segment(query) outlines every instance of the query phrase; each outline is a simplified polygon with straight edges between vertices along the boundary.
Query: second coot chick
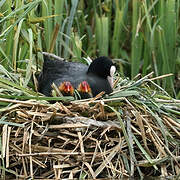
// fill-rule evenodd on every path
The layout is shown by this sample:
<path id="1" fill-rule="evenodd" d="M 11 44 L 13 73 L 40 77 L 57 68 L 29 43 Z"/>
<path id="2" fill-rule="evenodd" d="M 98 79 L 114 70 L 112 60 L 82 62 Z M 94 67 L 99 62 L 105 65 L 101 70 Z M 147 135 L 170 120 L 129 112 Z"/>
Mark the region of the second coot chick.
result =
<path id="1" fill-rule="evenodd" d="M 116 69 L 112 61 L 108 58 L 103 56 L 95 59 L 90 65 L 90 66 L 85 65 L 85 64 L 73 62 L 69 62 L 57 60 L 50 60 L 48 56 L 44 54 L 44 60 L 43 69 L 38 79 L 39 88 L 39 92 L 43 93 L 44 95 L 49 96 L 52 89 L 51 84 L 55 83 L 58 88 L 59 86 L 62 82 L 69 81 L 75 89 L 77 89 L 81 82 L 86 81 L 90 87 L 91 88 L 92 96 L 95 96 L 104 90 L 106 94 L 108 94 L 112 92 L 113 82 L 113 76 L 115 72 Z"/>
<path id="2" fill-rule="evenodd" d="M 79 94 L 80 94 L 81 98 L 81 99 L 85 99 L 93 97 L 91 89 L 88 83 L 86 82 L 88 81 L 84 81 L 80 83 L 77 89 Z"/>

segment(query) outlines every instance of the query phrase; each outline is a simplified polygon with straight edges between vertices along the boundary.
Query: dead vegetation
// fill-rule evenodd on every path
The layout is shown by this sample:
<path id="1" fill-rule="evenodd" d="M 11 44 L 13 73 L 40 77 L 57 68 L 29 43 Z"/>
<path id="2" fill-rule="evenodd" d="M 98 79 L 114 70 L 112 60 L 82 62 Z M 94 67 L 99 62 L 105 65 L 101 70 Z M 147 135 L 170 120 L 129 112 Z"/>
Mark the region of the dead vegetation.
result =
<path id="1" fill-rule="evenodd" d="M 110 96 L 99 99 L 99 96 L 93 99 L 70 101 L 72 102 L 58 102 L 51 104 L 45 101 L 30 100 L 24 101 L 1 98 L 0 101 L 11 103 L 5 108 L 0 109 L 1 113 L 2 146 L 1 149 L 1 173 L 3 177 L 15 178 L 54 179 L 71 179 L 80 178 L 84 179 L 111 178 L 122 178 L 150 176 L 175 177 L 178 178 L 180 171 L 180 151 L 179 147 L 180 141 L 180 101 L 173 99 L 150 79 L 151 74 L 136 81 L 132 81 L 117 79 L 115 91 Z M 154 89 L 149 88 L 149 83 L 154 85 Z"/>

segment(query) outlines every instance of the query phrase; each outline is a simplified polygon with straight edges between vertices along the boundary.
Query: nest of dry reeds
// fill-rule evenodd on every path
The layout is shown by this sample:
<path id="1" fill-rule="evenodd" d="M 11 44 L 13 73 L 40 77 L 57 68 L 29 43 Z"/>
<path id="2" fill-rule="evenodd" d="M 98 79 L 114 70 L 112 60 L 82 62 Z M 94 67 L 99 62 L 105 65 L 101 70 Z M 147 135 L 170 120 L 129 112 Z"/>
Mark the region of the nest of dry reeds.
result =
<path id="1" fill-rule="evenodd" d="M 53 104 L 43 101 L 31 100 L 25 101 L 0 98 L 1 101 L 12 103 L 7 107 L 1 110 L 1 119 L 4 123 L 1 124 L 2 137 L 1 172 L 9 178 L 60 179 L 77 179 L 81 178 L 85 179 L 135 177 L 152 176 L 177 177 L 180 173 L 180 151 L 179 147 L 180 141 L 180 101 L 173 99 L 164 91 L 154 83 L 149 75 L 136 81 L 122 80 L 118 79 L 115 91 L 109 96 L 100 99 L 101 94 L 97 97 L 92 99 L 71 101 L 69 102 L 57 102 Z M 149 83 L 154 84 L 154 89 L 149 88 Z"/>

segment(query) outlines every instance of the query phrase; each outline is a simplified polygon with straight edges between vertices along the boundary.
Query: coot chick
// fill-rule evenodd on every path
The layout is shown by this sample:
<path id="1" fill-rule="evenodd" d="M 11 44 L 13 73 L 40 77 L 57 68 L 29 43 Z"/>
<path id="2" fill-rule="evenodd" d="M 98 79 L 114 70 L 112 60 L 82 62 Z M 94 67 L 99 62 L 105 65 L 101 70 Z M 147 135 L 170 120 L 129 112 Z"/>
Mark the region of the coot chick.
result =
<path id="1" fill-rule="evenodd" d="M 63 96 L 73 96 L 74 94 L 74 89 L 72 85 L 69 81 L 64 81 L 66 82 L 61 83 L 59 87 L 58 87 Z"/>
<path id="2" fill-rule="evenodd" d="M 91 89 L 88 83 L 86 82 L 88 81 L 84 81 L 80 83 L 77 89 L 79 94 L 80 94 L 81 98 L 81 99 L 85 99 L 93 97 Z"/>
<path id="3" fill-rule="evenodd" d="M 39 88 L 39 92 L 40 92 L 47 96 L 50 96 L 52 88 L 51 85 L 53 82 L 58 87 L 62 82 L 69 81 L 75 89 L 78 89 L 79 84 L 84 81 L 88 83 L 91 88 L 92 95 L 95 96 L 101 92 L 103 91 L 107 94 L 111 93 L 112 92 L 113 82 L 113 76 L 115 72 L 116 69 L 111 59 L 108 58 L 103 56 L 97 58 L 88 66 L 84 64 L 75 62 L 71 62 L 56 60 L 50 60 L 48 56 L 44 54 L 44 60 L 43 69 L 38 79 Z"/>

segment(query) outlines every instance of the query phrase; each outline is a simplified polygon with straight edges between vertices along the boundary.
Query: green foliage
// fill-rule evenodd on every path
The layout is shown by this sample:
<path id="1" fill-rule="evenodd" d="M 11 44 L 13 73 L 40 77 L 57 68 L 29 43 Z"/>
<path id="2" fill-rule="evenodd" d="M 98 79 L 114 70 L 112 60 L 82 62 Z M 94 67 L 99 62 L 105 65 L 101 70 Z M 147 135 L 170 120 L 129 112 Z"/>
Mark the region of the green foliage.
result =
<path id="1" fill-rule="evenodd" d="M 108 17 L 103 17 L 105 16 L 99 17 L 97 14 L 96 17 L 96 39 L 97 45 L 99 48 L 99 55 L 101 56 L 105 55 L 103 56 L 108 56 L 108 51 L 109 41 L 108 26 Z"/>
<path id="2" fill-rule="evenodd" d="M 73 100 L 73 97 L 42 97 L 39 93 L 35 92 L 36 87 L 33 82 L 36 71 L 40 71 L 43 63 L 43 59 L 41 51 L 51 52 L 59 56 L 76 61 L 84 61 L 82 57 L 87 56 L 93 57 L 104 55 L 114 58 L 119 67 L 120 74 L 134 78 L 139 72 L 144 76 L 154 70 L 156 76 L 172 73 L 175 75 L 157 81 L 159 90 L 160 88 L 163 92 L 163 88 L 173 95 L 180 99 L 180 90 L 178 78 L 180 78 L 180 51 L 179 18 L 180 0 L 156 0 L 152 1 L 146 0 L 142 1 L 138 0 L 102 0 L 93 0 L 89 1 L 85 0 L 18 0 L 0 0 L 0 98 L 9 99 L 7 102 L 0 102 L 0 112 L 7 110 L 14 100 L 36 100 L 41 101 L 48 100 Z M 162 106 L 152 103 L 149 99 L 154 95 L 151 92 L 147 99 L 141 103 L 146 110 L 154 117 L 162 131 L 165 141 L 168 141 L 164 126 L 161 121 L 157 116 L 144 102 L 152 104 L 152 110 L 162 109 Z M 139 93 L 132 88 L 142 81 L 138 81 L 130 86 L 128 91 L 116 93 L 111 98 L 133 96 L 139 96 Z M 123 122 L 118 112 L 113 107 L 108 107 L 117 114 L 119 120 L 134 162 L 136 160 L 126 133 Z M 6 169 L 4 164 L 3 157 L 0 167 L 1 177 L 5 177 L 5 171 L 16 175 L 16 172 Z M 150 163 L 151 159 L 147 155 L 137 138 L 133 137 L 136 143 Z M 165 110 L 173 113 L 179 115 L 178 111 L 165 106 Z M 0 118 L 0 124 L 8 124 L 3 118 Z M 0 134 L 0 151 L 2 151 L 2 139 Z M 9 124 L 9 125 L 17 126 L 21 127 L 21 124 Z M 144 90 L 141 86 L 140 90 Z"/>
<path id="3" fill-rule="evenodd" d="M 123 0 L 124 1 L 116 0 L 113 1 L 107 0 L 102 1 L 98 0 L 89 1 L 79 0 L 73 0 L 69 1 L 65 0 L 56 0 L 52 1 L 46 0 L 25 1 L 19 0 L 15 1 L 9 0 L 0 0 L 0 56 L 1 63 L 8 71 L 17 72 L 26 72 L 22 74 L 25 79 L 23 86 L 26 87 L 29 85 L 33 72 L 42 67 L 43 59 L 40 51 L 47 51 L 68 59 L 78 60 L 83 62 L 82 57 L 87 56 L 93 57 L 103 55 L 109 56 L 116 59 L 119 66 L 120 73 L 124 75 L 131 75 L 131 79 L 139 73 L 146 74 L 154 70 L 156 76 L 173 73 L 175 76 L 165 78 L 156 82 L 172 94 L 178 93 L 178 87 L 174 88 L 174 80 L 178 78 L 179 70 L 176 66 L 179 58 L 179 45 L 180 39 L 178 34 L 179 28 L 179 0 L 169 0 L 163 1 L 157 0 L 153 1 Z M 131 67 L 127 64 L 130 63 Z"/>

